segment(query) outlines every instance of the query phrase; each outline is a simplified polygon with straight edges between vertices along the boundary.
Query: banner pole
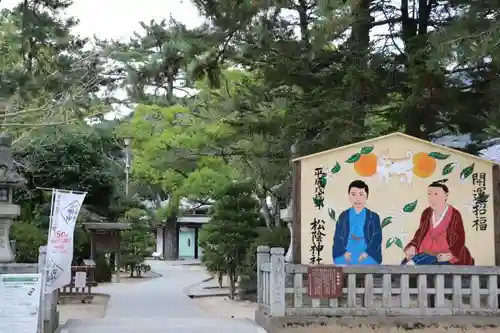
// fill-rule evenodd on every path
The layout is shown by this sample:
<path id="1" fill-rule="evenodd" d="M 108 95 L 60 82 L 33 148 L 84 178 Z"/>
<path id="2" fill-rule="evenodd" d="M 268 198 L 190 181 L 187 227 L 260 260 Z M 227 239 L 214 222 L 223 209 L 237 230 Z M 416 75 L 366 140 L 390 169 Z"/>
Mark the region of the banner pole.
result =
<path id="1" fill-rule="evenodd" d="M 51 206 L 49 218 L 49 222 L 48 239 L 46 249 L 44 264 L 44 268 L 42 273 L 41 302 L 40 306 L 41 318 L 41 333 L 45 333 L 45 326 L 46 304 L 46 300 L 47 276 L 50 272 L 49 264 L 49 247 L 50 239 L 52 235 L 53 220 L 54 212 L 54 203 L 56 195 L 56 189 L 52 189 L 51 200 Z"/>
<path id="2" fill-rule="evenodd" d="M 58 192 L 65 193 L 83 194 L 84 194 L 88 193 L 86 191 L 70 190 L 61 189 L 57 189 Z M 36 189 L 46 191 L 51 191 L 55 190 L 53 188 L 37 187 L 36 188 Z"/>

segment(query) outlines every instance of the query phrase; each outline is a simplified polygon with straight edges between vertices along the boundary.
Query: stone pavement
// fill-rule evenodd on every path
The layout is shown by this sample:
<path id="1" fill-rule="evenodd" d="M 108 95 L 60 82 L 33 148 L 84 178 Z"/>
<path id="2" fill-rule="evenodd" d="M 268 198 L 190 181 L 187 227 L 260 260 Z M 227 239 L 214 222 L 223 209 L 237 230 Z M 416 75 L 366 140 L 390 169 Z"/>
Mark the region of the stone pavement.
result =
<path id="1" fill-rule="evenodd" d="M 171 331 L 178 333 L 194 333 L 202 330 L 207 333 L 265 333 L 265 331 L 250 320 L 242 319 L 211 318 L 200 309 L 193 300 L 184 294 L 183 289 L 199 282 L 209 277 L 205 272 L 195 269 L 162 261 L 148 261 L 153 271 L 162 275 L 162 277 L 130 284 L 114 284 L 101 288 L 95 288 L 95 293 L 105 293 L 111 296 L 104 319 L 70 320 L 62 328 L 61 333 L 162 333 Z"/>

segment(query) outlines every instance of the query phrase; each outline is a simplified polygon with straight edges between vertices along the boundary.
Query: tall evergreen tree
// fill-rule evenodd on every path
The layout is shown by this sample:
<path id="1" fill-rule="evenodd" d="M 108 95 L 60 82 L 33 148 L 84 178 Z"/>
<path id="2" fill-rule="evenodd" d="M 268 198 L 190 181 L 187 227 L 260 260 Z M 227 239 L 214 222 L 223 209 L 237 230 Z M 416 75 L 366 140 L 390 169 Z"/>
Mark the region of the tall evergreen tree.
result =
<path id="1" fill-rule="evenodd" d="M 230 284 L 230 298 L 234 300 L 237 279 L 243 272 L 245 265 L 245 257 L 250 246 L 257 236 L 257 227 L 262 224 L 258 201 L 254 199 L 252 186 L 244 183 L 233 183 L 223 190 L 221 194 L 213 208 L 210 221 L 202 230 L 200 234 L 200 245 L 203 249 L 204 254 L 202 259 L 207 268 L 214 273 L 222 272 L 227 274 Z"/>

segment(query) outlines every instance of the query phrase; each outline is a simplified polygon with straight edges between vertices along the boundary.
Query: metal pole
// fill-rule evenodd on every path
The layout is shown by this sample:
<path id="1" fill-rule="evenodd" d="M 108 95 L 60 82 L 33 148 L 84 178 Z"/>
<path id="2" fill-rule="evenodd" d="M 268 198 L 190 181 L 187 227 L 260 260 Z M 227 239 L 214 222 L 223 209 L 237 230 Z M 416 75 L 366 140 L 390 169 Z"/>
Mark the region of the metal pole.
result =
<path id="1" fill-rule="evenodd" d="M 128 165 L 125 170 L 125 175 L 126 179 L 125 182 L 125 193 L 126 197 L 128 197 L 129 187 L 129 170 Z"/>
<path id="2" fill-rule="evenodd" d="M 129 147 L 126 147 L 126 155 L 125 174 L 125 178 L 126 176 L 125 183 L 125 193 L 126 197 L 128 197 L 129 189 L 129 178 L 130 160 L 130 154 Z"/>

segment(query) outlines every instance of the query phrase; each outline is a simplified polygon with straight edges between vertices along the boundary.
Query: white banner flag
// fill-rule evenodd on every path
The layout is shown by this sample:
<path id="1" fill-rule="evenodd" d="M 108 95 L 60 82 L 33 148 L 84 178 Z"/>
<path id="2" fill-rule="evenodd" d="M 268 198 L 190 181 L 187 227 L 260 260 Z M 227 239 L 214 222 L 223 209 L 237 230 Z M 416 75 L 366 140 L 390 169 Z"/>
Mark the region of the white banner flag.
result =
<path id="1" fill-rule="evenodd" d="M 70 284 L 71 280 L 71 266 L 73 258 L 74 241 L 74 229 L 79 212 L 85 197 L 87 193 L 76 193 L 54 189 L 52 195 L 51 218 L 47 248 L 47 258 L 46 263 L 47 271 L 45 287 L 45 293 L 48 294 L 57 289 Z"/>

